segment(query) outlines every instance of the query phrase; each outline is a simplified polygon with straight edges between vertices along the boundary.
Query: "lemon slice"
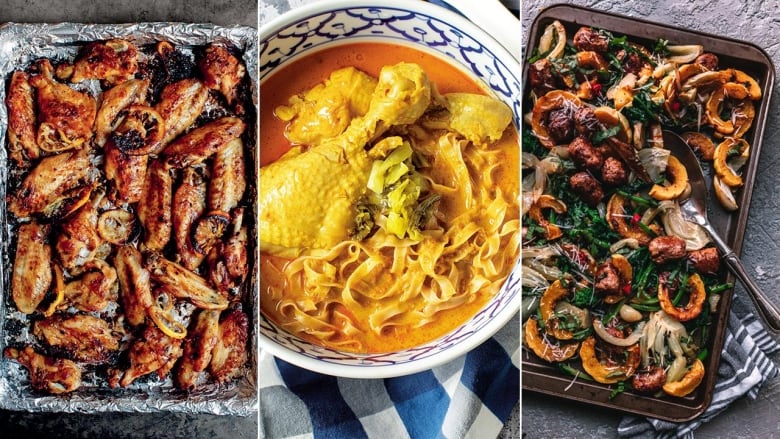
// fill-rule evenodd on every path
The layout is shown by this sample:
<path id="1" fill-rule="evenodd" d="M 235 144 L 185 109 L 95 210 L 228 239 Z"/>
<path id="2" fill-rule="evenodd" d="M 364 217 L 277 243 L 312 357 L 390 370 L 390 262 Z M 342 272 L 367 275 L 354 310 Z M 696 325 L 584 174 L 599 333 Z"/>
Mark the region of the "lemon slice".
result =
<path id="1" fill-rule="evenodd" d="M 51 302 L 45 311 L 43 311 L 43 315 L 46 317 L 53 315 L 57 308 L 64 300 L 64 294 L 65 288 L 64 277 L 63 272 L 59 265 L 54 264 L 54 268 L 55 278 L 55 289 L 56 295 L 55 299 Z"/>
<path id="2" fill-rule="evenodd" d="M 172 308 L 170 308 L 166 311 L 155 304 L 149 308 L 149 314 L 152 320 L 163 333 L 168 336 L 175 339 L 182 339 L 186 337 L 187 333 L 186 327 L 181 323 L 175 320 L 171 312 Z"/>

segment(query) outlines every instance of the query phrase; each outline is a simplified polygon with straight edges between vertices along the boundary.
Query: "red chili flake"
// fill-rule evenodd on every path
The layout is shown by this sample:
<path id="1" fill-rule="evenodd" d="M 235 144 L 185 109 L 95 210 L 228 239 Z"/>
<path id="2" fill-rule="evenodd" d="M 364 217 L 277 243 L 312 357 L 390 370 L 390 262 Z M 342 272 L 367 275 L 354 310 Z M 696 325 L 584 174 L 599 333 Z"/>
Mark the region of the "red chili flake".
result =
<path id="1" fill-rule="evenodd" d="M 670 106 L 672 110 L 672 111 L 677 112 L 680 110 L 681 106 L 680 102 L 678 101 L 675 101 L 671 102 Z"/>
<path id="2" fill-rule="evenodd" d="M 638 213 L 634 213 L 631 219 L 631 221 L 632 225 L 636 227 L 641 219 L 641 217 Z"/>
<path id="3" fill-rule="evenodd" d="M 596 82 L 595 82 L 591 84 L 591 88 L 594 93 L 596 94 L 600 94 L 602 90 L 602 86 L 600 83 Z"/>
<path id="4" fill-rule="evenodd" d="M 631 292 L 632 288 L 630 284 L 626 284 L 622 286 L 622 291 L 624 295 L 629 295 Z"/>

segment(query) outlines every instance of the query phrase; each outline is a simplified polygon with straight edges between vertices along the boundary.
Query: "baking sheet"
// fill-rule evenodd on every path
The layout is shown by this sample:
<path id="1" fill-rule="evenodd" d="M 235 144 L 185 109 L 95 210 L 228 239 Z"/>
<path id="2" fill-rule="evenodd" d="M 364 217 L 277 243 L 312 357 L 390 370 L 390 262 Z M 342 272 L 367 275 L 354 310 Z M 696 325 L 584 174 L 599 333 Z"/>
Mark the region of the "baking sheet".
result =
<path id="1" fill-rule="evenodd" d="M 528 58 L 536 46 L 545 27 L 557 18 L 566 28 L 569 39 L 582 25 L 609 31 L 618 36 L 627 35 L 629 40 L 652 46 L 657 39 L 662 38 L 673 44 L 702 44 L 705 51 L 718 54 L 720 68 L 732 67 L 742 70 L 757 79 L 764 94 L 757 106 L 753 127 L 745 137 L 751 146 L 751 153 L 743 175 L 745 185 L 734 195 L 740 209 L 732 214 L 722 209 L 712 193 L 708 193 L 708 211 L 710 222 L 738 256 L 741 252 L 750 203 L 774 81 L 774 68 L 770 58 L 763 50 L 749 43 L 632 18 L 569 5 L 555 5 L 544 10 L 535 19 L 530 30 L 524 57 Z M 524 390 L 534 391 L 641 415 L 677 422 L 689 420 L 701 414 L 711 402 L 733 291 L 729 290 L 722 294 L 717 312 L 712 315 L 712 327 L 707 348 L 710 354 L 705 360 L 705 379 L 695 392 L 684 398 L 665 397 L 657 398 L 625 391 L 610 399 L 611 386 L 575 380 L 527 351 L 522 352 L 522 386 Z M 524 83 L 527 84 L 527 61 L 524 65 Z M 733 276 L 729 275 L 728 281 L 733 282 Z"/>
<path id="2" fill-rule="evenodd" d="M 201 385 L 194 391 L 186 392 L 175 389 L 170 378 L 160 380 L 155 378 L 141 379 L 127 388 L 110 389 L 105 379 L 94 373 L 84 374 L 81 387 L 75 392 L 62 396 L 53 396 L 34 391 L 30 388 L 26 370 L 15 361 L 0 357 L 0 409 L 91 413 L 116 411 L 133 412 L 152 412 L 163 411 L 248 416 L 258 411 L 257 384 L 257 336 L 259 299 L 256 240 L 250 239 L 248 252 L 251 269 L 244 285 L 243 309 L 249 318 L 249 334 L 248 359 L 243 376 L 223 385 L 209 383 Z M 250 119 L 258 115 L 257 58 L 257 34 L 254 28 L 243 26 L 223 27 L 207 24 L 170 23 L 100 24 L 61 23 L 57 24 L 23 24 L 8 23 L 0 25 L 0 78 L 4 79 L 0 92 L 0 102 L 4 102 L 7 79 L 14 69 L 24 68 L 37 58 L 73 59 L 80 48 L 88 42 L 113 38 L 127 38 L 138 46 L 167 40 L 187 54 L 195 47 L 211 43 L 228 43 L 240 51 L 249 76 L 254 111 L 247 112 Z M 31 335 L 19 323 L 25 319 L 14 308 L 9 292 L 14 247 L 5 202 L 9 173 L 8 155 L 5 147 L 6 141 L 7 113 L 5 105 L 0 105 L 0 173 L 0 224 L 4 224 L 0 259 L 3 269 L 0 283 L 3 299 L 0 303 L 0 353 L 11 342 L 27 341 Z M 256 218 L 256 178 L 259 160 L 256 140 L 247 146 L 247 187 L 244 199 L 249 200 L 250 218 Z M 249 138 L 257 139 L 254 120 L 248 119 Z M 250 223 L 250 236 L 256 236 L 256 225 L 253 219 Z"/>

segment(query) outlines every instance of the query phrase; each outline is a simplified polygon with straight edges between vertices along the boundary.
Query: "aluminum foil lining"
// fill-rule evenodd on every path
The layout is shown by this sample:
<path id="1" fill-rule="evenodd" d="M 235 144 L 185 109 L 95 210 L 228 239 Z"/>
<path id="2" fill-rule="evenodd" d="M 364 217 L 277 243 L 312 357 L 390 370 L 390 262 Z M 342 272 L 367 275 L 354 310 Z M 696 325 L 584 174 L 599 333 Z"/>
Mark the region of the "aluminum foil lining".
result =
<path id="1" fill-rule="evenodd" d="M 207 24 L 168 23 L 106 24 L 24 24 L 8 23 L 0 25 L 0 77 L 3 81 L 0 93 L 0 222 L 3 226 L 0 259 L 3 269 L 0 278 L 0 353 L 11 343 L 31 341 L 33 337 L 23 323 L 26 318 L 14 308 L 9 292 L 14 250 L 5 205 L 9 168 L 6 140 L 8 117 L 4 103 L 9 75 L 13 70 L 26 67 L 38 58 L 72 59 L 86 42 L 116 38 L 127 38 L 139 46 L 166 40 L 184 51 L 213 42 L 231 44 L 240 50 L 250 78 L 255 115 L 259 113 L 257 66 L 258 54 L 256 29 L 244 26 L 223 27 Z M 175 412 L 241 416 L 256 414 L 259 406 L 257 395 L 258 357 L 257 338 L 259 299 L 256 241 L 250 239 L 250 254 L 253 265 L 244 287 L 244 310 L 250 319 L 250 343 L 244 376 L 223 385 L 204 383 L 192 392 L 177 391 L 169 377 L 163 380 L 152 377 L 138 381 L 125 389 L 110 389 L 105 379 L 85 375 L 79 390 L 64 396 L 46 395 L 31 389 L 27 370 L 15 361 L 0 357 L 0 408 L 9 410 L 43 412 Z M 248 167 L 247 200 L 256 200 L 255 176 L 259 167 L 257 141 L 248 147 L 253 161 Z M 250 203 L 252 214 L 257 217 L 256 201 Z M 249 232 L 256 236 L 256 229 Z"/>

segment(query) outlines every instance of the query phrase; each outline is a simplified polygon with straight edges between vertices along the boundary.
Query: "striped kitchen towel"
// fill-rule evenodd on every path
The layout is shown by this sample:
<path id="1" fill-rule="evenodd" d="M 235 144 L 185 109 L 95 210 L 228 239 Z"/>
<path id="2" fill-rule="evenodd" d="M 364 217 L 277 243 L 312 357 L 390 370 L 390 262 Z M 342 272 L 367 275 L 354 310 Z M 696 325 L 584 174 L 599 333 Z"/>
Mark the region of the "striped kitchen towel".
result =
<path id="1" fill-rule="evenodd" d="M 496 437 L 519 399 L 519 317 L 512 320 L 493 337 L 466 355 L 434 369 L 407 376 L 375 380 L 342 378 L 319 374 L 294 366 L 261 351 L 259 362 L 260 410 L 260 437 L 269 439 L 286 438 L 459 438 L 485 438 Z"/>
<path id="2" fill-rule="evenodd" d="M 703 414 L 691 421 L 683 423 L 676 423 L 649 418 L 627 416 L 619 423 L 618 432 L 619 437 L 642 438 L 694 438 L 694 432 L 702 423 L 706 423 L 723 411 L 734 401 L 744 396 L 752 400 L 756 398 L 763 383 L 777 376 L 780 370 L 769 356 L 780 351 L 780 345 L 766 330 L 752 312 L 743 294 L 737 294 L 734 298 L 728 324 L 726 336 L 712 402 Z"/>

